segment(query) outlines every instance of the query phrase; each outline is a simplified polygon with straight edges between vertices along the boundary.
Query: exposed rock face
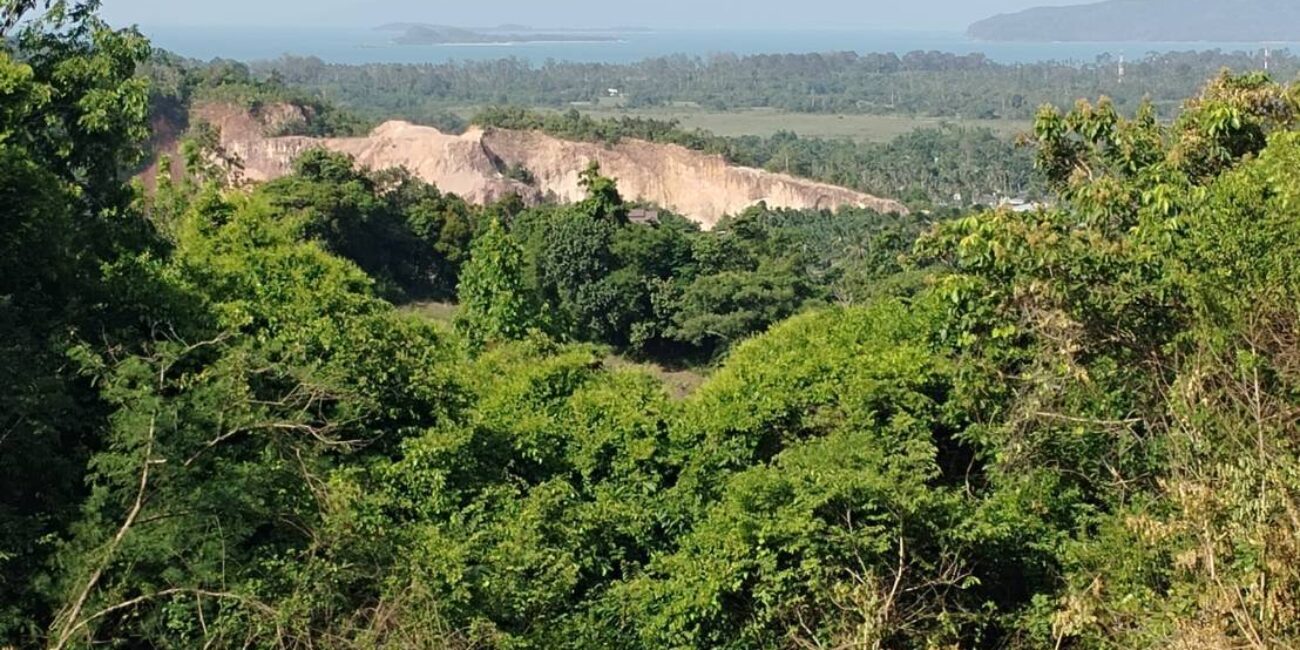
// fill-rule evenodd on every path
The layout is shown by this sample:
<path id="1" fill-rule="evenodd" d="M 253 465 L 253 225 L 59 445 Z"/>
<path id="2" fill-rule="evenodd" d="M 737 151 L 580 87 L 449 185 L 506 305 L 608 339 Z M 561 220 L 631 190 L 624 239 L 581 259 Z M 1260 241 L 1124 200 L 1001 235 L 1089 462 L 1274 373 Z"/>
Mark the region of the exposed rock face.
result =
<path id="1" fill-rule="evenodd" d="M 592 161 L 599 163 L 602 173 L 618 181 L 620 191 L 626 198 L 659 204 L 694 219 L 705 227 L 712 227 L 724 215 L 737 213 L 761 201 L 772 207 L 805 208 L 834 208 L 846 205 L 866 207 L 882 212 L 907 212 L 902 204 L 843 188 L 786 175 L 730 165 L 721 156 L 705 154 L 679 146 L 627 140 L 614 145 L 566 141 L 538 132 L 494 130 L 481 135 L 481 140 L 490 154 L 510 164 L 520 164 L 531 172 L 542 191 L 568 201 L 580 200 L 585 194 L 579 184 L 579 174 Z"/>
<path id="2" fill-rule="evenodd" d="M 224 149 L 242 162 L 244 179 L 263 182 L 291 173 L 293 160 L 307 150 L 322 147 L 354 156 L 359 165 L 372 169 L 405 168 L 418 177 L 474 203 L 488 203 L 514 192 L 532 203 L 540 202 L 541 196 L 537 189 L 506 178 L 483 147 L 482 132 L 471 131 L 462 136 L 446 135 L 434 129 L 400 122 L 389 122 L 379 127 L 367 137 L 318 139 L 297 136 L 243 140 L 223 140 Z"/>
<path id="3" fill-rule="evenodd" d="M 692 151 L 683 147 L 630 140 L 614 145 L 566 141 L 537 132 L 472 129 L 462 135 L 449 135 L 432 128 L 394 121 L 379 126 L 367 137 L 351 138 L 266 137 L 266 124 L 233 107 L 213 106 L 198 108 L 194 116 L 221 129 L 223 148 L 240 159 L 246 180 L 263 181 L 289 174 L 293 159 L 310 148 L 323 147 L 355 156 L 358 164 L 373 169 L 404 167 L 424 180 L 475 203 L 487 203 L 514 192 L 532 204 L 551 196 L 563 201 L 579 201 L 584 195 L 578 176 L 593 161 L 599 164 L 603 174 L 616 179 L 625 198 L 661 205 L 682 214 L 711 229 L 725 214 L 735 214 L 763 200 L 771 207 L 796 208 L 833 208 L 849 204 L 884 212 L 907 212 L 903 204 L 830 185 L 760 170 L 729 165 L 722 157 Z M 529 170 L 535 181 L 528 185 L 505 177 L 502 170 L 517 165 Z"/>

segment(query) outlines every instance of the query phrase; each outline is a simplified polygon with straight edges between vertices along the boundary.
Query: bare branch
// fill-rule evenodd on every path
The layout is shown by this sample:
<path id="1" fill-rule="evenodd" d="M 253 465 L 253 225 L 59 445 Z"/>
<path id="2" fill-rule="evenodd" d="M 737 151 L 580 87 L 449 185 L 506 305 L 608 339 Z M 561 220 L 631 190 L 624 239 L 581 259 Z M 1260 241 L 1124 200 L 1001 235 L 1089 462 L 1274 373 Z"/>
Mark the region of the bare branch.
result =
<path id="1" fill-rule="evenodd" d="M 64 620 L 64 628 L 54 648 L 60 650 L 65 647 L 74 632 L 84 626 L 90 620 L 78 622 L 82 610 L 87 600 L 97 585 L 117 549 L 135 522 L 143 507 L 148 486 L 150 467 L 156 462 L 151 458 L 155 436 L 156 415 L 151 418 L 137 493 L 133 504 L 127 516 L 108 546 L 101 564 L 90 576 L 68 613 L 60 618 Z"/>
<path id="2" fill-rule="evenodd" d="M 245 595 L 192 588 L 172 588 L 150 594 L 139 596 L 102 609 L 71 626 L 64 634 L 56 648 L 64 647 L 67 638 L 94 621 L 113 613 L 139 605 L 146 602 L 175 595 L 186 595 L 236 601 L 269 617 L 275 624 L 278 639 L 281 645 L 284 634 L 279 620 L 279 612 L 267 605 Z"/>

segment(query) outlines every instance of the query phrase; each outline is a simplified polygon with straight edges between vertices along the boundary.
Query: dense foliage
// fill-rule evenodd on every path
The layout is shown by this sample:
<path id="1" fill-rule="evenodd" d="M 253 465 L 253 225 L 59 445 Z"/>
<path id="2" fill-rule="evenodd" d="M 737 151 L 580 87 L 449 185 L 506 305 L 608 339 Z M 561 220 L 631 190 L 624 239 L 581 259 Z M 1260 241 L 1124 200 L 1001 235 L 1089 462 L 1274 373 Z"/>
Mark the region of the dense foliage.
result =
<path id="1" fill-rule="evenodd" d="M 0 444 L 0 643 L 46 647 L 521 648 L 1291 648 L 1300 645 L 1300 456 L 1295 433 L 1300 379 L 1300 92 L 1259 75 L 1216 77 L 1171 125 L 1142 110 L 1127 120 L 1106 100 L 1037 116 L 1037 165 L 1062 202 L 1047 211 L 965 214 L 932 226 L 902 262 L 896 252 L 919 229 L 914 222 L 865 214 L 809 215 L 756 209 L 705 235 L 666 214 L 658 227 L 636 224 L 613 182 L 588 169 L 584 202 L 526 211 L 513 204 L 475 210 L 398 174 L 358 174 L 346 158 L 309 153 L 291 178 L 255 189 L 227 187 L 202 174 L 144 197 L 121 180 L 146 132 L 149 90 L 133 72 L 149 51 L 138 33 L 108 29 L 88 5 L 55 4 L 24 21 L 0 58 Z M 639 369 L 613 369 L 600 342 L 715 344 L 781 321 L 732 347 L 702 386 L 680 400 Z M 377 293 L 453 272 L 464 305 L 454 328 L 396 310 Z M 841 288 L 845 304 L 799 310 Z M 665 285 L 674 317 L 657 318 Z"/>
<path id="2" fill-rule="evenodd" d="M 314 149 L 297 158 L 293 174 L 256 188 L 255 194 L 268 200 L 278 211 L 301 215 L 307 235 L 325 244 L 330 251 L 354 262 L 379 283 L 379 292 L 394 300 L 417 298 L 449 299 L 454 296 L 462 264 L 467 260 L 469 244 L 482 218 L 481 211 L 453 195 L 445 195 L 401 169 L 374 173 L 359 171 L 351 158 Z"/>
<path id="3" fill-rule="evenodd" d="M 846 208 L 836 211 L 771 210 L 762 205 L 725 220 L 710 232 L 701 232 L 695 224 L 663 210 L 652 225 L 634 224 L 625 217 L 630 208 L 618 195 L 615 185 L 592 168 L 587 173 L 589 199 L 573 206 L 544 206 L 523 212 L 509 221 L 509 230 L 524 283 L 518 290 L 532 303 L 544 306 L 545 316 L 534 324 L 555 338 L 607 344 L 633 354 L 671 364 L 709 360 L 736 343 L 792 315 L 818 305 L 860 302 L 869 296 L 910 294 L 917 288 L 915 278 L 898 278 L 902 257 L 928 225 L 927 216 L 881 215 L 869 210 Z"/>
<path id="4" fill-rule="evenodd" d="M 351 111 L 342 110 L 332 103 L 321 100 L 316 93 L 300 88 L 291 88 L 273 76 L 264 79 L 256 77 L 245 64 L 233 61 L 216 60 L 200 64 L 157 49 L 138 66 L 139 75 L 150 80 L 150 103 L 153 117 L 168 124 L 179 133 L 190 126 L 189 107 L 204 101 L 228 103 L 242 107 L 256 117 L 283 105 L 293 105 L 298 110 L 290 119 L 277 119 L 268 135 L 337 136 L 365 134 L 370 125 Z"/>
<path id="5" fill-rule="evenodd" d="M 905 114 L 942 117 L 1030 119 L 1041 104 L 1071 105 L 1078 97 L 1112 96 L 1120 107 L 1130 111 L 1148 96 L 1161 109 L 1170 113 L 1206 79 L 1224 68 L 1247 71 L 1261 66 L 1263 53 L 1187 52 L 1130 57 L 1121 81 L 1117 57 L 1105 56 L 1091 62 L 997 63 L 980 54 L 962 55 L 921 51 L 904 54 L 851 52 L 738 56 L 724 53 L 706 58 L 675 56 L 628 64 L 586 63 L 555 61 L 536 66 L 522 60 L 469 61 L 438 64 L 330 64 L 314 58 L 288 57 L 254 65 L 256 73 L 319 92 L 327 99 L 348 108 L 423 121 L 450 105 L 504 105 L 568 107 L 574 102 L 595 103 L 616 88 L 628 107 L 664 106 L 682 102 L 712 109 L 770 108 L 815 113 Z M 1271 65 L 1280 78 L 1292 78 L 1300 69 L 1300 59 L 1285 52 L 1272 52 Z"/>

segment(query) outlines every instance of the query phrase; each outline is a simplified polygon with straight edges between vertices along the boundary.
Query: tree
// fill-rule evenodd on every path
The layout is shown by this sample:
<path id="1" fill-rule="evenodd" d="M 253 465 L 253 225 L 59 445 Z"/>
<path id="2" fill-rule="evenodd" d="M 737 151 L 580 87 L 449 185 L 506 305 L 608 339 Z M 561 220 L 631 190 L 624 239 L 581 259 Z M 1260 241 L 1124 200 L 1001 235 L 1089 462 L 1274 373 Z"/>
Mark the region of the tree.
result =
<path id="1" fill-rule="evenodd" d="M 402 317 L 371 293 L 372 282 L 352 262 L 333 256 L 303 234 L 301 220 L 279 213 L 264 198 L 236 195 L 230 200 L 196 200 L 178 232 L 175 250 L 158 274 L 190 301 L 167 314 L 168 335 L 141 344 L 135 353 L 83 343 L 69 354 L 112 410 L 100 444 L 89 460 L 86 479 L 94 489 L 79 503 L 79 516 L 58 552 L 59 577 L 42 590 L 60 606 L 50 625 L 50 644 L 60 648 L 128 635 L 181 646 L 200 638 L 215 644 L 252 639 L 267 645 L 309 643 L 333 623 L 309 616 L 287 625 L 279 612 L 295 608 L 317 611 L 342 595 L 326 587 L 356 577 L 336 570 L 332 584 L 319 581 L 310 558 L 331 552 L 322 529 L 329 474 L 344 458 L 362 462 L 391 453 L 403 437 L 437 424 L 459 409 L 459 388 L 447 373 L 454 348 L 443 331 Z"/>
<path id="2" fill-rule="evenodd" d="M 615 223 L 625 223 L 627 218 L 623 200 L 617 189 L 617 183 L 612 179 L 601 175 L 599 164 L 593 161 L 579 176 L 579 184 L 586 192 L 586 198 L 576 206 L 578 211 L 593 219 L 609 220 Z"/>
<path id="3" fill-rule="evenodd" d="M 920 248 L 941 251 L 957 273 L 942 280 L 960 363 L 971 368 L 993 365 L 1016 380 L 1005 386 L 980 382 L 962 389 L 984 403 L 1001 403 L 999 423 L 966 438 L 990 463 L 983 469 L 1000 517 L 1035 506 L 1040 513 L 1021 524 L 1049 553 L 1030 565 L 1064 587 L 1049 597 L 1045 588 L 1019 628 L 1029 644 L 1081 647 L 1290 647 L 1300 638 L 1293 616 L 1300 588 L 1295 544 L 1296 480 L 1293 438 L 1276 427 L 1295 410 L 1289 347 L 1297 294 L 1295 191 L 1297 161 L 1294 91 L 1253 74 L 1214 79 L 1170 127 L 1161 126 L 1146 110 L 1134 122 L 1118 116 L 1107 103 L 1083 104 L 1067 115 L 1046 110 L 1037 128 L 1040 163 L 1065 199 L 1059 207 L 1030 215 L 998 211 L 945 223 Z"/>
<path id="4" fill-rule="evenodd" d="M 294 163 L 294 173 L 261 186 L 255 191 L 285 211 L 300 211 L 307 216 L 307 234 L 321 241 L 332 251 L 356 263 L 380 283 L 382 295 L 399 302 L 415 299 L 448 299 L 453 297 L 460 270 L 469 252 L 469 244 L 477 228 L 478 211 L 457 196 L 445 194 L 401 169 L 372 172 L 358 169 L 354 159 L 347 155 L 319 149 L 305 152 Z"/>
<path id="5" fill-rule="evenodd" d="M 788 266 L 769 264 L 756 271 L 727 271 L 698 278 L 684 289 L 679 297 L 666 336 L 713 354 L 798 312 L 813 295 L 808 286 Z"/>
<path id="6" fill-rule="evenodd" d="M 138 144 L 147 133 L 147 94 L 143 81 L 133 77 L 135 68 L 148 55 L 149 45 L 136 31 L 114 31 L 92 14 L 97 3 L 47 3 L 46 10 L 33 12 L 36 2 L 4 2 L 0 34 L 0 198 L 5 210 L 0 222 L 0 387 L 0 535 L 0 643 L 33 644 L 51 611 L 39 589 L 50 580 L 47 562 L 52 551 L 68 534 L 68 527 L 86 493 L 85 471 L 110 409 L 96 394 L 90 379 L 79 375 L 66 356 L 83 336 L 126 351 L 136 347 L 174 295 L 151 276 L 153 262 L 166 248 L 147 223 L 130 209 L 131 191 L 120 180 L 137 158 Z"/>
<path id="7" fill-rule="evenodd" d="M 461 309 L 456 326 L 476 348 L 490 342 L 512 340 L 524 337 L 529 331 L 542 327 L 542 312 L 524 284 L 522 273 L 522 252 L 498 222 L 493 220 L 485 233 L 475 240 L 469 260 L 465 267 L 458 292 Z"/>

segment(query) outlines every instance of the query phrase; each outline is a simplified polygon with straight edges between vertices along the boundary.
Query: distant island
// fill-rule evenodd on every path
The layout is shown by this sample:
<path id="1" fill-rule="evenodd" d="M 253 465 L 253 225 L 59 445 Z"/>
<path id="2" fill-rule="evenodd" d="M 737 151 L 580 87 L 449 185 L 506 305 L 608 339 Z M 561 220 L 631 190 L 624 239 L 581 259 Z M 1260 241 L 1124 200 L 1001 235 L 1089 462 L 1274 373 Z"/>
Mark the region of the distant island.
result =
<path id="1" fill-rule="evenodd" d="M 968 34 L 976 39 L 996 41 L 1049 42 L 1059 41 L 1216 42 L 1300 42 L 1300 0 L 1110 0 L 1091 4 L 1055 7 L 1039 7 L 1016 13 L 999 15 L 976 23 L 969 28 Z"/>
<path id="2" fill-rule="evenodd" d="M 418 23 L 393 23 L 378 27 L 382 31 L 398 32 L 393 42 L 404 45 L 454 45 L 510 43 L 559 42 L 612 42 L 620 39 L 608 32 L 591 30 L 568 30 L 564 32 L 539 31 L 523 25 L 505 25 L 495 28 L 465 28 Z"/>

